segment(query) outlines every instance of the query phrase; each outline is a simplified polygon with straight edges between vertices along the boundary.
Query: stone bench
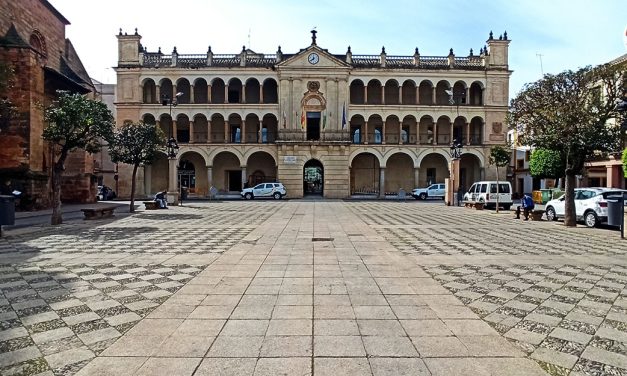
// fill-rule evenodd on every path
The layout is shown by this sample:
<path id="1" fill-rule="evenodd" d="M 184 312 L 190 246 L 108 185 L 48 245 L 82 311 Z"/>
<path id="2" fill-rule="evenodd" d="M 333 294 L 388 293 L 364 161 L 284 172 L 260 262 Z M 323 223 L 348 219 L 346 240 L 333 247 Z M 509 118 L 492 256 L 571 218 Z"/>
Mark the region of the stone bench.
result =
<path id="1" fill-rule="evenodd" d="M 116 206 L 108 206 L 104 207 L 86 208 L 81 209 L 84 215 L 86 220 L 106 218 L 113 216 L 114 211 L 116 208 Z"/>
<path id="2" fill-rule="evenodd" d="M 155 210 L 159 209 L 159 203 L 155 201 L 143 201 L 143 203 L 145 207 L 146 210 Z"/>

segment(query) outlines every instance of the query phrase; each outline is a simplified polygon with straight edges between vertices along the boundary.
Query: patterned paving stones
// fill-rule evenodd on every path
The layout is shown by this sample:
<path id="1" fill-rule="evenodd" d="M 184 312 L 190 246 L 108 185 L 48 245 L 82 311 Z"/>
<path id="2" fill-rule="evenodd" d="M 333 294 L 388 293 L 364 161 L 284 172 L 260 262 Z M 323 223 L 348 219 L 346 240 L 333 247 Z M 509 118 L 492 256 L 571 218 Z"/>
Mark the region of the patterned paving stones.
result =
<path id="1" fill-rule="evenodd" d="M 515 222 L 507 215 L 445 206 L 441 203 L 308 201 L 288 201 L 196 203 L 166 211 L 140 212 L 125 218 L 91 222 L 76 221 L 59 227 L 12 231 L 0 243 L 0 365 L 0 374 L 47 375 L 205 375 L 224 374 L 247 375 L 341 375 L 540 375 L 548 373 L 582 375 L 625 375 L 627 247 L 607 243 L 615 233 L 606 230 L 568 229 L 555 223 Z"/>

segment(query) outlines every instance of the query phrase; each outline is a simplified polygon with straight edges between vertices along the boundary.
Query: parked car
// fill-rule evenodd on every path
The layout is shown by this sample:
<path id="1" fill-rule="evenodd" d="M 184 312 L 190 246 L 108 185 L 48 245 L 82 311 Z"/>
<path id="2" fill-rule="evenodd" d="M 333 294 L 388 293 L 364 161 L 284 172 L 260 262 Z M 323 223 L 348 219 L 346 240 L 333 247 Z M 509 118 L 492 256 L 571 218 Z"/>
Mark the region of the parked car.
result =
<path id="1" fill-rule="evenodd" d="M 512 199 L 512 190 L 510 182 L 504 181 L 481 181 L 479 182 L 475 182 L 463 196 L 463 201 L 471 203 L 483 203 L 486 208 L 491 207 L 496 207 L 497 197 L 497 183 L 498 185 L 498 201 L 500 206 L 507 210 L 511 208 L 513 202 Z"/>
<path id="2" fill-rule="evenodd" d="M 583 221 L 587 227 L 595 227 L 602 223 L 607 222 L 608 208 L 607 197 L 627 193 L 627 190 L 623 190 L 614 188 L 579 188 L 575 190 L 575 204 L 576 216 L 578 221 Z M 559 198 L 548 201 L 545 206 L 545 213 L 549 221 L 554 221 L 565 216 L 565 194 Z"/>
<path id="3" fill-rule="evenodd" d="M 98 186 L 97 194 L 96 199 L 102 201 L 115 199 L 117 196 L 115 192 L 110 187 L 106 186 L 102 185 L 104 186 Z"/>
<path id="4" fill-rule="evenodd" d="M 417 188 L 413 189 L 411 195 L 416 199 L 426 200 L 428 198 L 436 198 L 443 199 L 445 194 L 445 184 L 432 184 L 428 187 L 424 188 Z"/>
<path id="5" fill-rule="evenodd" d="M 244 188 L 240 193 L 241 196 L 246 199 L 249 200 L 256 198 L 269 198 L 280 199 L 284 197 L 287 193 L 285 188 L 282 183 L 261 183 L 251 188 Z"/>

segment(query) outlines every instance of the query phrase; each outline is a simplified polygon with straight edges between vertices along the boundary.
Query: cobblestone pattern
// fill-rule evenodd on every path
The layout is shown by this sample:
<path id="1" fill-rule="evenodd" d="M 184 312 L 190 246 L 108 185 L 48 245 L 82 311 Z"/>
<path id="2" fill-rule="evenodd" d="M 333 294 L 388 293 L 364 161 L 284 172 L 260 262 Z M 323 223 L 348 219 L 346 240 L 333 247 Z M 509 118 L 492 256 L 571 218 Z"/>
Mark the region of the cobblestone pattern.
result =
<path id="1" fill-rule="evenodd" d="M 0 265 L 0 374 L 5 375 L 17 374 L 24 375 L 36 374 L 51 369 L 56 376 L 73 374 L 154 309 L 166 300 L 202 269 L 196 267 L 180 265 L 174 267 L 126 265 L 71 266 L 53 265 L 41 266 L 26 265 Z"/>

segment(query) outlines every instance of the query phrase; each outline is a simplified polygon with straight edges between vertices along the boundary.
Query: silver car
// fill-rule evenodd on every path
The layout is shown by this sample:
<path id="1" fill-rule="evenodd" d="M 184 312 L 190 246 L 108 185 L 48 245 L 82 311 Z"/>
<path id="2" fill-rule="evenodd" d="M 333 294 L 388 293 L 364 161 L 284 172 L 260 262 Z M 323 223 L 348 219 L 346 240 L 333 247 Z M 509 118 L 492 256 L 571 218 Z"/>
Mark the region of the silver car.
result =
<path id="1" fill-rule="evenodd" d="M 615 188 L 579 188 L 575 190 L 575 204 L 577 220 L 582 220 L 587 227 L 595 227 L 602 223 L 607 221 L 608 209 L 608 205 L 607 200 L 608 196 L 613 196 L 627 193 L 627 190 L 623 190 Z M 554 221 L 565 216 L 565 194 L 559 198 L 548 201 L 545 206 L 545 213 L 549 221 Z"/>
<path id="2" fill-rule="evenodd" d="M 280 199 L 284 197 L 287 193 L 285 187 L 280 183 L 261 183 L 251 188 L 244 188 L 240 193 L 241 196 L 246 199 L 249 200 L 256 198 L 269 198 Z"/>

